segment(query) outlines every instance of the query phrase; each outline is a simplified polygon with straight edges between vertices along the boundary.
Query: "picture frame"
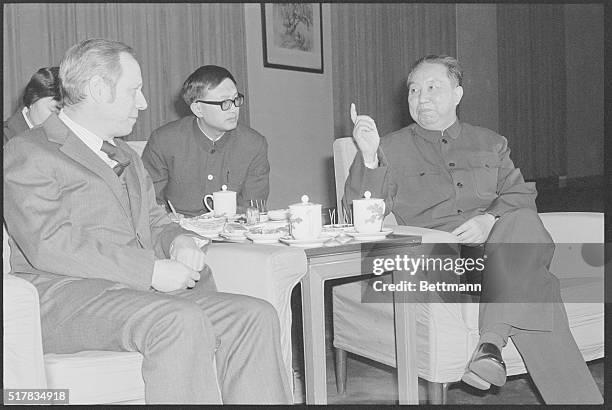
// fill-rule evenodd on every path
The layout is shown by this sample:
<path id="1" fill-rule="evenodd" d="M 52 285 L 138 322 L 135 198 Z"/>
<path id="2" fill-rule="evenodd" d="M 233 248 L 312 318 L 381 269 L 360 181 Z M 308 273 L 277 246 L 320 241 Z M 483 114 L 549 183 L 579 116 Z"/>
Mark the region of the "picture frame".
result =
<path id="1" fill-rule="evenodd" d="M 318 3 L 261 3 L 263 53 L 264 67 L 316 73 L 323 73 L 323 43 L 322 20 L 322 5 Z"/>

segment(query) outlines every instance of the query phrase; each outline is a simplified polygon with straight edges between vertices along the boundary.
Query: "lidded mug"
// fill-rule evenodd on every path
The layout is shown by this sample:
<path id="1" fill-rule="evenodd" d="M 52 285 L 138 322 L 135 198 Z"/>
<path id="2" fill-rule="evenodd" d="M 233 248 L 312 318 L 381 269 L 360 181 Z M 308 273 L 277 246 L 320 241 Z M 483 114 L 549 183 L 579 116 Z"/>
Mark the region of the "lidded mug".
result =
<path id="1" fill-rule="evenodd" d="M 226 216 L 231 216 L 236 214 L 236 191 L 229 191 L 226 185 L 222 185 L 221 191 L 217 191 L 210 194 L 206 195 L 203 200 L 204 205 L 209 211 L 213 212 L 215 216 L 225 215 Z M 207 203 L 208 199 L 211 199 L 213 203 L 212 207 Z"/>
<path id="2" fill-rule="evenodd" d="M 356 199 L 352 201 L 353 205 L 353 220 L 355 230 L 360 233 L 376 233 L 381 231 L 384 217 L 385 206 L 384 199 L 378 198 L 371 198 L 371 191 L 365 191 L 363 199 Z"/>
<path id="3" fill-rule="evenodd" d="M 306 194 L 301 197 L 301 202 L 289 206 L 290 224 L 291 233 L 294 239 L 299 240 L 313 240 L 320 237 L 322 229 L 322 205 L 309 202 L 309 198 Z"/>

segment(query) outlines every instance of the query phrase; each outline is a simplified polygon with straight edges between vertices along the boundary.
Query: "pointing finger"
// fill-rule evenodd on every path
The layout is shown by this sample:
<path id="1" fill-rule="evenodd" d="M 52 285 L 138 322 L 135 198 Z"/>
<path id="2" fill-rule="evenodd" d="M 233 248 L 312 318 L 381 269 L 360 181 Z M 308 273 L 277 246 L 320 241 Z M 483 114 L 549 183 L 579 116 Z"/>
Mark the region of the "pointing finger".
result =
<path id="1" fill-rule="evenodd" d="M 350 110 L 350 116 L 353 123 L 354 125 L 357 119 L 357 115 L 356 108 L 354 103 L 351 103 Z"/>
<path id="2" fill-rule="evenodd" d="M 362 115 L 357 117 L 355 123 L 354 121 L 355 127 L 360 127 L 367 131 L 372 131 L 376 129 L 376 126 L 374 121 L 371 117 L 364 115 Z"/>

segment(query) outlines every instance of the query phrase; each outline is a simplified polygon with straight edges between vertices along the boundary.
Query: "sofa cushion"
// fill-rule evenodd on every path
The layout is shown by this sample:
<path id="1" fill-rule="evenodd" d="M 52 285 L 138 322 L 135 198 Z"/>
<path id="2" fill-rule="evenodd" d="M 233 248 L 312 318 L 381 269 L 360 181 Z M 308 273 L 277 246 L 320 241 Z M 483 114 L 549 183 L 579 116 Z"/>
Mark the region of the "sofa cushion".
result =
<path id="1" fill-rule="evenodd" d="M 58 389 L 70 387 L 70 404 L 88 404 L 111 403 L 139 400 L 144 404 L 144 382 L 141 375 L 142 355 L 136 352 L 87 351 L 71 354 L 46 354 L 44 357 L 48 388 Z"/>

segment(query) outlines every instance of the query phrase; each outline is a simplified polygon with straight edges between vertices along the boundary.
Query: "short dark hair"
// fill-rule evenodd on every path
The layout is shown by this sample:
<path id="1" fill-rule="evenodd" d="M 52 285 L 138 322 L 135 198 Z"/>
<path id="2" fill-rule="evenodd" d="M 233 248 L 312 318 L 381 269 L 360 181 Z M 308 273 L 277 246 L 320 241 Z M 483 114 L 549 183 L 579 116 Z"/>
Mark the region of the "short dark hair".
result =
<path id="1" fill-rule="evenodd" d="M 432 55 L 428 55 L 419 59 L 413 64 L 409 73 L 407 83 L 410 84 L 413 73 L 421 64 L 427 63 L 444 65 L 447 69 L 447 74 L 450 80 L 455 83 L 456 86 L 462 86 L 463 75 L 463 71 L 457 59 L 447 55 Z"/>
<path id="2" fill-rule="evenodd" d="M 214 65 L 203 65 L 191 74 L 183 84 L 181 95 L 186 104 L 189 106 L 196 100 L 201 97 L 203 93 L 209 89 L 217 87 L 221 82 L 228 78 L 236 85 L 236 81 L 230 72 L 226 69 L 222 67 Z"/>
<path id="3" fill-rule="evenodd" d="M 31 78 L 25 88 L 23 96 L 23 103 L 27 108 L 42 98 L 49 97 L 53 97 L 54 100 L 61 101 L 61 96 L 59 88 L 59 67 L 43 67 L 38 70 Z"/>

